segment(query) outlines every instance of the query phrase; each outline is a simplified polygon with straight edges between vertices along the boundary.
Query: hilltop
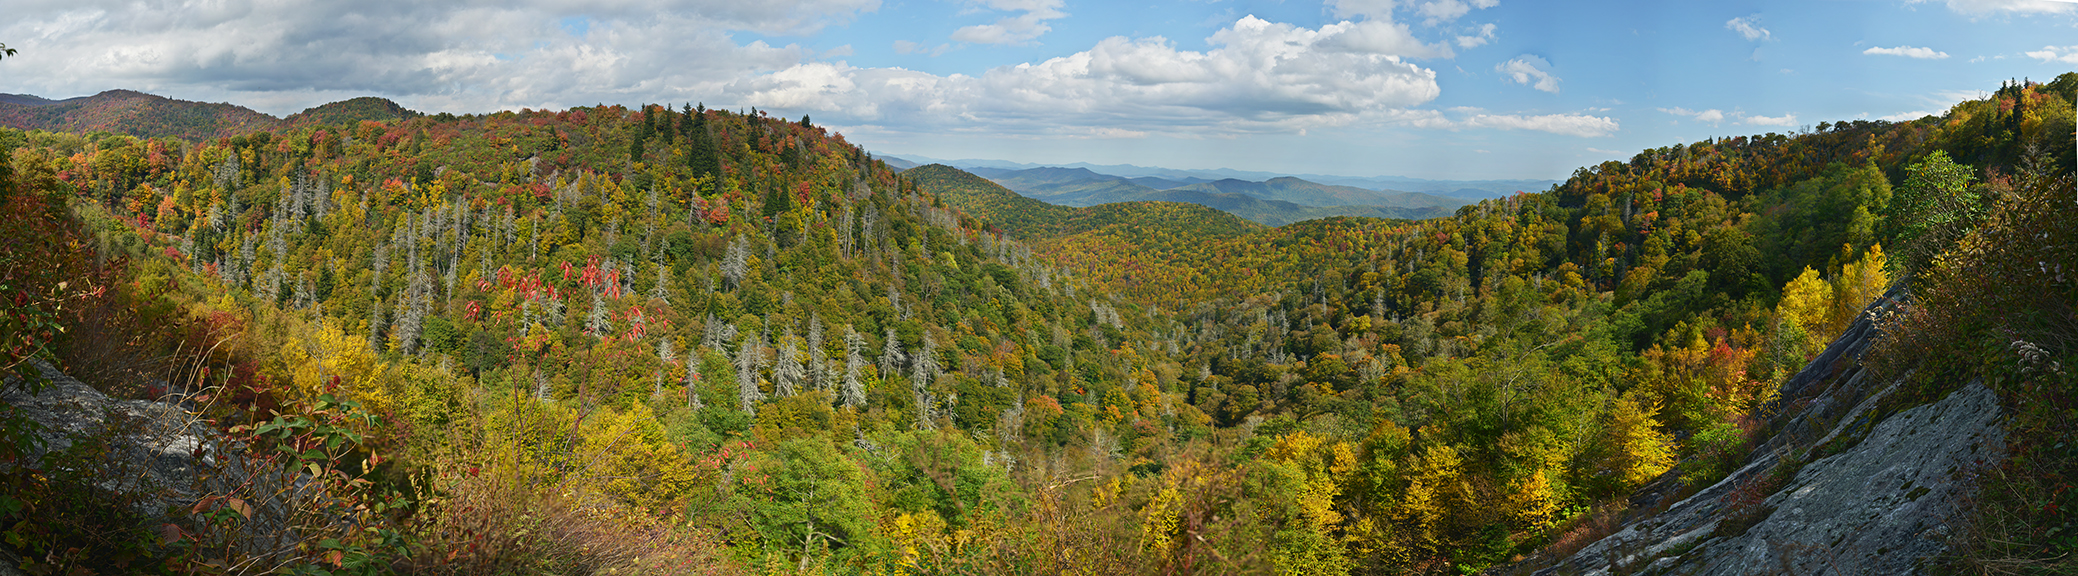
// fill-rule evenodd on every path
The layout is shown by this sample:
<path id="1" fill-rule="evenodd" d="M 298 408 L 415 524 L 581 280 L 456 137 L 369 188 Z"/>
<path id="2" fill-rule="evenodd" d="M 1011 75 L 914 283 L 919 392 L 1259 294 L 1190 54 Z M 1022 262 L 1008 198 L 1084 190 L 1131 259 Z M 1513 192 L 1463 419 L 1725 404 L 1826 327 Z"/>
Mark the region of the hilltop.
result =
<path id="1" fill-rule="evenodd" d="M 383 98 L 365 97 L 317 106 L 286 118 L 278 118 L 240 106 L 224 103 L 204 103 L 172 99 L 128 90 L 110 90 L 91 96 L 52 100 L 30 95 L 0 94 L 0 125 L 17 129 L 84 133 L 102 131 L 144 138 L 169 137 L 194 140 L 228 137 L 309 124 L 348 124 L 364 120 L 384 121 L 408 118 L 420 115 Z"/>

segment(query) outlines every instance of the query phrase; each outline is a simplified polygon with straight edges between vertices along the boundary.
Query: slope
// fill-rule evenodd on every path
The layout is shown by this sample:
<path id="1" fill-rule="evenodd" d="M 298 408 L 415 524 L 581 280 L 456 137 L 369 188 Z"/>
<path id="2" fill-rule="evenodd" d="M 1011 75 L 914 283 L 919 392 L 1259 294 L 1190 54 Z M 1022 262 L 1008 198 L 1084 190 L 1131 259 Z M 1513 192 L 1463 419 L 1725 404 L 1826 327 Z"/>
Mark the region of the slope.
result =
<path id="1" fill-rule="evenodd" d="M 148 139 L 166 137 L 190 140 L 206 140 L 307 125 L 350 125 L 363 121 L 388 122 L 420 115 L 384 98 L 363 97 L 317 106 L 282 119 L 232 104 L 184 101 L 126 90 L 112 90 L 91 96 L 54 101 L 30 95 L 7 95 L 0 99 L 0 125 L 18 129 L 84 133 L 102 131 Z"/>

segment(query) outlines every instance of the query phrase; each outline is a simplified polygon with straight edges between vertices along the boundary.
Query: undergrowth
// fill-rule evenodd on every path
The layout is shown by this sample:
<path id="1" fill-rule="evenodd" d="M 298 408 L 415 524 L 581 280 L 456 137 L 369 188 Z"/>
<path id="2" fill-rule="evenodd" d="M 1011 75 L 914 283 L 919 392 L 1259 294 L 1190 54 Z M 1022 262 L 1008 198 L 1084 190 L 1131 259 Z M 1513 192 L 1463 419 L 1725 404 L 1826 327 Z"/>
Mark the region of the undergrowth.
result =
<path id="1" fill-rule="evenodd" d="M 2078 572 L 2078 491 L 2070 488 L 2078 472 L 2078 444 L 2069 435 L 2078 420 L 2078 308 L 2078 228 L 2071 225 L 2070 215 L 2078 212 L 2078 194 L 2069 175 L 2022 174 L 2015 185 L 1999 189 L 1990 214 L 1948 251 L 1936 257 L 1915 283 L 1918 303 L 1898 319 L 1893 337 L 1871 355 L 1877 368 L 1896 375 L 1916 366 L 1909 383 L 1898 392 L 1909 402 L 1933 401 L 1959 384 L 1980 378 L 1998 394 L 2006 411 L 2007 457 L 1958 474 L 1975 475 L 1978 486 L 1970 529 L 1962 535 L 1958 553 L 1943 560 L 1947 568 L 1961 574 L 2068 574 Z"/>

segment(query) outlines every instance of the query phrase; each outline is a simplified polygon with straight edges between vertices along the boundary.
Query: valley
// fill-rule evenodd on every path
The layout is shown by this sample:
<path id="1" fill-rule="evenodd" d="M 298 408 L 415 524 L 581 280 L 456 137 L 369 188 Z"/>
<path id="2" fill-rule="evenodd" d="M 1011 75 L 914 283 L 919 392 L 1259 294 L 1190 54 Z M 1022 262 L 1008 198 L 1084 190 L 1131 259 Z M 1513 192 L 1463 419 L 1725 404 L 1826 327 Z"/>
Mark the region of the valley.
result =
<path id="1" fill-rule="evenodd" d="M 808 118 L 663 104 L 425 115 L 376 97 L 332 103 L 286 117 L 118 90 L 76 100 L 0 97 L 0 361 L 12 376 L 0 470 L 9 564 L 48 572 L 227 573 L 277 566 L 303 573 L 1323 574 L 1552 573 L 1565 570 L 1714 570 L 1767 535 L 1827 546 L 1787 521 L 1787 492 L 1876 468 L 1892 444 L 1984 452 L 1979 485 L 1946 484 L 1951 457 L 1869 496 L 1918 501 L 1955 538 L 1911 542 L 1912 563 L 1966 570 L 2023 561 L 2047 574 L 2071 568 L 2073 492 L 2057 489 L 2078 458 L 2062 437 L 2072 422 L 2078 227 L 2071 226 L 2075 74 L 2002 87 L 1919 120 L 1826 122 L 1809 131 L 1724 137 L 1639 151 L 1534 190 L 1494 195 L 1256 174 L 1109 173 L 1102 167 L 960 167 L 883 159 Z M 201 472 L 116 483 L 137 443 L 108 426 L 54 433 L 44 392 L 187 417 L 184 451 L 161 452 Z M 1943 438 L 1927 419 L 2001 428 Z M 1783 565 L 1819 571 L 1823 561 L 1789 554 Z M 1854 549 L 1902 550 L 1873 535 Z"/>

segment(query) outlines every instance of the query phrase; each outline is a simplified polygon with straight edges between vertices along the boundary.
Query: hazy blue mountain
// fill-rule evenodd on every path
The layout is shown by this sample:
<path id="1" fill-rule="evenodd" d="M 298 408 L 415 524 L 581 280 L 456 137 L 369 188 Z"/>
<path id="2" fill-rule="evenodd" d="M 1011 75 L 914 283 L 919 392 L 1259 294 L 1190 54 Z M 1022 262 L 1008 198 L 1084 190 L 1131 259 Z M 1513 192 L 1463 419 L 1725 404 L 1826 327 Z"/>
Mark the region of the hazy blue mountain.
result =
<path id="1" fill-rule="evenodd" d="M 1177 169 L 1119 164 L 1115 165 L 1102 165 L 1083 163 L 1048 165 L 989 159 L 961 159 L 953 160 L 916 156 L 904 156 L 905 160 L 917 163 L 940 163 L 970 171 L 978 175 L 993 178 L 985 170 L 1012 171 L 1043 167 L 1082 168 L 1098 174 L 1121 177 L 1130 180 L 1150 178 L 1180 183 L 1184 185 L 1227 179 L 1262 182 L 1281 177 L 1294 177 L 1317 183 L 1369 189 L 1414 192 L 1468 199 L 1503 197 L 1518 192 L 1542 192 L 1558 184 L 1558 180 L 1516 179 L 1484 180 L 1439 180 L 1394 176 L 1356 176 L 1313 174 L 1290 174 L 1223 169 Z M 1178 187 L 1159 183 L 1134 182 L 1157 190 Z"/>
<path id="2" fill-rule="evenodd" d="M 1062 206 L 1084 207 L 1123 202 L 1146 201 L 1186 202 L 1211 207 L 1269 226 L 1332 216 L 1356 216 L 1415 219 L 1444 216 L 1467 203 L 1466 199 L 1411 192 L 1369 190 L 1347 186 L 1324 185 L 1292 177 L 1275 177 L 1262 182 L 1229 178 L 1216 180 L 1188 177 L 1173 179 L 1148 176 L 1129 178 L 1102 173 L 1086 167 L 1051 167 L 1017 168 L 984 166 L 964 169 L 1027 197 Z"/>

